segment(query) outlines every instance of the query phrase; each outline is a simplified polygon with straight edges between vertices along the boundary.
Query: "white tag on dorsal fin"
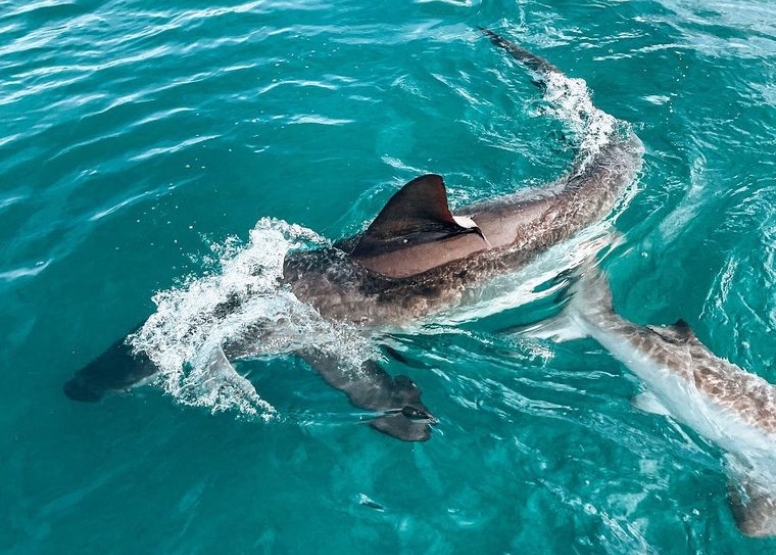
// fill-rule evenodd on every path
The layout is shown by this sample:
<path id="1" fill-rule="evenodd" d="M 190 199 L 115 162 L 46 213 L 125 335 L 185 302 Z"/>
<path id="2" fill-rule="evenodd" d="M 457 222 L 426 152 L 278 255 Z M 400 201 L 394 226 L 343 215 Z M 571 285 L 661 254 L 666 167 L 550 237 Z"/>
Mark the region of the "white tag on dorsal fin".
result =
<path id="1" fill-rule="evenodd" d="M 471 217 L 465 216 L 459 216 L 453 215 L 453 219 L 456 223 L 462 227 L 469 229 L 478 228 L 478 226 Z"/>
<path id="2" fill-rule="evenodd" d="M 460 216 L 452 215 L 454 222 L 463 228 L 476 230 L 477 234 L 484 240 L 488 248 L 491 248 L 491 245 L 488 239 L 482 230 L 472 218 L 468 216 Z"/>

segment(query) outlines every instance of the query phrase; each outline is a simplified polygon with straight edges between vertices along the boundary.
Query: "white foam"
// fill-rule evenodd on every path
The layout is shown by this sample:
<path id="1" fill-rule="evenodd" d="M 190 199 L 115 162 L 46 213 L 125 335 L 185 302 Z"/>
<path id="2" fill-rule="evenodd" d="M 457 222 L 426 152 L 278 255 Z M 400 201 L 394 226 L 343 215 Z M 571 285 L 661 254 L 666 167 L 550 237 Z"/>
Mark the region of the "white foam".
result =
<path id="1" fill-rule="evenodd" d="M 188 278 L 180 285 L 156 294 L 153 299 L 158 308 L 140 330 L 129 338 L 134 350 L 145 353 L 160 369 L 152 381 L 183 404 L 209 407 L 213 411 L 236 410 L 243 414 L 271 418 L 277 411 L 260 396 L 251 383 L 237 373 L 222 354 L 221 345 L 237 338 L 247 338 L 241 342 L 241 351 L 250 356 L 276 355 L 296 351 L 309 345 L 333 353 L 357 367 L 359 362 L 374 356 L 373 348 L 349 326 L 324 321 L 312 308 L 298 301 L 280 282 L 285 257 L 289 250 L 307 245 L 326 245 L 326 241 L 308 229 L 266 217 L 258 222 L 245 245 L 233 238 L 211 247 L 215 256 L 214 269 L 202 276 Z"/>
<path id="2" fill-rule="evenodd" d="M 550 104 L 550 110 L 559 119 L 568 125 L 579 141 L 582 158 L 581 168 L 605 145 L 610 142 L 617 133 L 618 121 L 612 116 L 594 106 L 591 95 L 584 80 L 571 78 L 557 72 L 551 72 L 542 76 L 547 85 L 544 97 Z"/>

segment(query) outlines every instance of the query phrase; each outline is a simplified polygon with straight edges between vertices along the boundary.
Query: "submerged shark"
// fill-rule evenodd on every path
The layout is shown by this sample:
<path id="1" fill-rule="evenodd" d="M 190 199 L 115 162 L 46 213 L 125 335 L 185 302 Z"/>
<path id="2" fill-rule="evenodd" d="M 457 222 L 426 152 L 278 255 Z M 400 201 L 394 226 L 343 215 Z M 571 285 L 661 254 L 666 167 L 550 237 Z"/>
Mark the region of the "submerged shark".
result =
<path id="1" fill-rule="evenodd" d="M 450 209 L 443 177 L 429 173 L 410 181 L 396 193 L 364 232 L 326 247 L 289 253 L 283 266 L 282 284 L 300 301 L 314 308 L 323 319 L 357 325 L 366 330 L 397 328 L 463 302 L 466 292 L 476 290 L 496 277 L 521 268 L 554 245 L 568 239 L 609 213 L 640 168 L 643 147 L 634 133 L 591 105 L 577 107 L 575 114 L 592 131 L 580 139 L 571 170 L 554 183 L 528 192 L 524 191 L 461 209 L 456 216 Z M 297 353 L 310 363 L 329 384 L 345 392 L 353 405 L 379 413 L 370 426 L 398 438 L 409 441 L 428 440 L 435 419 L 421 401 L 419 388 L 406 376 L 391 377 L 372 360 L 356 371 L 341 364 L 331 353 L 308 347 Z M 125 388 L 157 371 L 149 356 L 120 340 L 66 383 L 64 393 L 76 400 L 91 401 L 99 399 L 106 390 Z M 530 70 L 545 95 L 562 97 L 574 83 L 548 62 L 487 29 L 482 31 L 493 42 Z M 216 364 L 251 356 L 263 332 L 259 329 L 255 334 L 230 341 L 215 353 Z M 594 145 L 586 145 L 584 141 L 593 132 L 602 135 Z M 221 309 L 231 310 L 227 301 Z"/>
<path id="2" fill-rule="evenodd" d="M 728 361 L 717 356 L 702 344 L 686 323 L 680 320 L 673 326 L 638 326 L 614 313 L 610 289 L 604 275 L 595 270 L 581 278 L 567 312 L 573 328 L 593 338 L 642 380 L 648 392 L 637 398 L 636 405 L 646 411 L 667 414 L 693 429 L 729 454 L 728 465 L 731 476 L 730 500 L 737 526 L 745 535 L 756 537 L 776 536 L 776 386 Z"/>

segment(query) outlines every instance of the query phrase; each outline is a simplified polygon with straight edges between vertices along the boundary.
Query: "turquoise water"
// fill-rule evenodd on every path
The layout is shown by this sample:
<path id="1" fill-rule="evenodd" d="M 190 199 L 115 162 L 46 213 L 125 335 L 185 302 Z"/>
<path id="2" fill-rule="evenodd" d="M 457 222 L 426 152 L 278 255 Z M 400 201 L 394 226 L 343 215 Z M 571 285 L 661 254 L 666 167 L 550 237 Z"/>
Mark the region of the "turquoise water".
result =
<path id="1" fill-rule="evenodd" d="M 607 264 L 619 313 L 639 323 L 668 323 L 683 317 L 715 352 L 776 383 L 776 210 L 776 7 L 768 0 L 653 0 L 577 2 L 330 2 L 169 3 L 87 1 L 0 2 L 0 317 L 4 387 L 0 388 L 0 553 L 618 553 L 774 553 L 776 540 L 748 540 L 737 532 L 728 508 L 722 453 L 690 430 L 630 406 L 639 384 L 592 340 L 556 344 L 495 332 L 497 328 L 532 320 L 540 309 L 530 306 L 501 317 L 394 338 L 412 364 L 387 362 L 388 370 L 415 379 L 440 422 L 428 443 L 407 445 L 361 425 L 363 414 L 307 367 L 287 356 L 237 364 L 276 415 L 268 420 L 234 408 L 216 412 L 205 398 L 195 408 L 151 385 L 86 406 L 66 399 L 60 387 L 72 374 L 155 311 L 154 295 L 226 275 L 222 261 L 257 245 L 249 232 L 265 217 L 300 225 L 332 240 L 359 231 L 398 186 L 424 171 L 445 174 L 453 203 L 460 205 L 551 180 L 565 171 L 571 159 L 563 123 L 549 117 L 527 75 L 476 33 L 476 25 L 493 27 L 540 53 L 573 77 L 585 79 L 598 107 L 633 126 L 647 149 L 634 197 L 615 222 L 625 241 Z M 254 234 L 284 226 L 264 219 Z"/>

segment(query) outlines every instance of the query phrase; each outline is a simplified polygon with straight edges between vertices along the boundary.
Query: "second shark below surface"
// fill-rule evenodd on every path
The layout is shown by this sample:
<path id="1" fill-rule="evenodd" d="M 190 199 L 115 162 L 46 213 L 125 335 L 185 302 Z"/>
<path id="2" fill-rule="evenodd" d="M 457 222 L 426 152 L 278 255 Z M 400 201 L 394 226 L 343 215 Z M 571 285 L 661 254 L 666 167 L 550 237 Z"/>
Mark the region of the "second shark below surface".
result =
<path id="1" fill-rule="evenodd" d="M 672 326 L 641 326 L 624 319 L 615 312 L 607 279 L 597 268 L 587 268 L 585 274 L 572 288 L 572 298 L 564 314 L 554 321 L 539 322 L 532 334 L 569 339 L 578 336 L 589 336 L 601 344 L 619 361 L 641 379 L 650 397 L 636 405 L 646 411 L 669 415 L 718 446 L 728 454 L 727 467 L 731 475 L 730 500 L 736 523 L 744 534 L 755 537 L 768 537 L 776 535 L 776 387 L 765 380 L 716 355 L 701 343 L 686 323 L 681 320 Z"/>
<path id="2" fill-rule="evenodd" d="M 552 184 L 462 208 L 458 217 L 449 209 L 445 186 L 440 175 L 424 175 L 408 183 L 394 195 L 364 233 L 323 248 L 290 252 L 283 265 L 281 283 L 301 302 L 313 308 L 322 319 L 357 326 L 366 333 L 378 329 L 399 330 L 413 321 L 433 319 L 442 310 L 465 302 L 467 292 L 481 290 L 489 281 L 524 267 L 552 247 L 570 239 L 611 212 L 641 167 L 643 145 L 628 127 L 594 107 L 583 84 L 570 79 L 545 60 L 489 31 L 484 35 L 530 70 L 548 99 L 573 105 L 569 119 L 578 122 L 576 151 L 571 170 Z M 370 425 L 383 432 L 409 442 L 429 439 L 435 419 L 421 401 L 419 388 L 406 376 L 391 377 L 373 360 L 366 360 L 360 369 L 340 362 L 336 352 L 310 345 L 295 352 L 309 362 L 329 384 L 345 392 L 354 406 L 378 412 Z M 125 388 L 158 371 L 157 353 L 120 340 L 82 369 L 65 386 L 65 393 L 74 400 L 97 401 L 108 390 Z M 228 362 L 255 355 L 267 329 L 256 325 L 214 347 L 205 371 L 235 373 Z M 226 316 L 241 309 L 248 300 L 237 298 L 220 304 L 216 311 Z"/>

